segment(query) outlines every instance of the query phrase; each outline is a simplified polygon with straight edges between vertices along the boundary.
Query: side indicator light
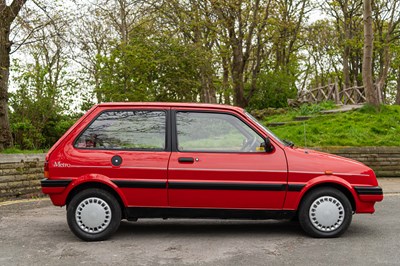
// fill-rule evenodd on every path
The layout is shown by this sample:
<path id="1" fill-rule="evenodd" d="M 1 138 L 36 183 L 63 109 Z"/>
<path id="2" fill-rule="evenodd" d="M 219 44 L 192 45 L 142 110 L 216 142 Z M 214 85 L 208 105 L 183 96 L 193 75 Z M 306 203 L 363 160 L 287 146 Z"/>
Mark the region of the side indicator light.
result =
<path id="1" fill-rule="evenodd" d="M 333 172 L 329 170 L 326 170 L 325 173 L 325 175 L 333 175 Z"/>

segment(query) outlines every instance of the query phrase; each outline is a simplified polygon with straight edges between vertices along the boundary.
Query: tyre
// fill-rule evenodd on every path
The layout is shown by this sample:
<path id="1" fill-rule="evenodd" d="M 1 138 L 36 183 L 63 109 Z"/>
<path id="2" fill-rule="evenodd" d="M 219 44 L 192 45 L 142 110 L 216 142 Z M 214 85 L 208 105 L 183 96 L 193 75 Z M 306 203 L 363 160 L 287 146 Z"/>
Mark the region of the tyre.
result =
<path id="1" fill-rule="evenodd" d="M 299 221 L 302 228 L 308 235 L 318 238 L 329 238 L 338 237 L 346 231 L 351 222 L 353 213 L 351 204 L 348 198 L 339 190 L 332 188 L 325 187 L 312 191 L 303 199 L 299 209 Z"/>
<path id="2" fill-rule="evenodd" d="M 70 230 L 79 238 L 86 241 L 98 241 L 107 239 L 118 229 L 121 219 L 121 208 L 118 202 L 113 195 L 106 191 L 101 189 L 86 189 L 74 196 L 67 208 L 67 219 Z"/>

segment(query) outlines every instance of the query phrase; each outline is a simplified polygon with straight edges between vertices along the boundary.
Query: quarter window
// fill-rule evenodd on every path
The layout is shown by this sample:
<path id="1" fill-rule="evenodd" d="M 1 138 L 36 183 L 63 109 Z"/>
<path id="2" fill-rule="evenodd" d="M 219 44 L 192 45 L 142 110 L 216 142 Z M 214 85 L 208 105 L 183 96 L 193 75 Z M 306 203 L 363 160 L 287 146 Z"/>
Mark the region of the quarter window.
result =
<path id="1" fill-rule="evenodd" d="M 253 129 L 236 117 L 228 114 L 214 113 L 179 112 L 178 112 L 176 118 L 177 122 L 177 132 L 178 150 L 183 151 L 197 151 L 220 152 L 256 152 L 264 150 L 263 146 L 264 140 Z"/>
<path id="2" fill-rule="evenodd" d="M 166 113 L 163 111 L 132 111 L 107 111 L 100 114 L 80 136 L 75 143 L 75 147 L 79 148 L 100 149 L 142 150 L 164 150 L 166 143 Z"/>

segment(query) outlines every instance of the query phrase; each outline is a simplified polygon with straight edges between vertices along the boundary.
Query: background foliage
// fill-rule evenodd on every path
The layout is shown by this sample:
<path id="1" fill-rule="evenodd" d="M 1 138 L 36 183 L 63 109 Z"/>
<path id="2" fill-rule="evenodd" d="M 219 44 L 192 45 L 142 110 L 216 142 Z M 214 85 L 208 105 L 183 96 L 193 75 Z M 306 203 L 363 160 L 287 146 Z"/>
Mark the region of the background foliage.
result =
<path id="1" fill-rule="evenodd" d="M 287 107 L 287 99 L 295 98 L 299 92 L 308 88 L 326 84 L 336 78 L 343 88 L 355 83 L 362 84 L 362 57 L 363 41 L 362 0 L 243 0 L 208 0 L 130 1 L 126 0 L 62 1 L 36 1 L 27 1 L 13 25 L 12 36 L 13 44 L 9 102 L 10 120 L 15 147 L 22 149 L 38 149 L 50 147 L 74 121 L 94 104 L 109 101 L 163 101 L 206 102 L 239 105 L 249 110 Z M 372 4 L 375 37 L 373 58 L 374 82 L 382 85 L 385 104 L 400 103 L 400 15 L 398 11 L 400 0 L 375 0 Z M 308 107 L 302 106 L 300 112 L 306 112 Z"/>

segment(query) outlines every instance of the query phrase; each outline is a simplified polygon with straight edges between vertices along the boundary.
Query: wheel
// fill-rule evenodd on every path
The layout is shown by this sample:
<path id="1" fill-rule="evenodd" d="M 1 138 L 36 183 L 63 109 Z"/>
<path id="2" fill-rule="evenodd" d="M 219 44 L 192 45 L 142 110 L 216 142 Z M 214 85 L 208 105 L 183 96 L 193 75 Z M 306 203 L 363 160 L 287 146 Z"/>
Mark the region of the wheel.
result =
<path id="1" fill-rule="evenodd" d="M 98 241 L 107 239 L 118 229 L 121 219 L 121 209 L 119 204 L 113 195 L 106 191 L 101 189 L 86 189 L 74 196 L 67 208 L 67 219 L 70 230 L 79 238 L 86 241 Z"/>
<path id="2" fill-rule="evenodd" d="M 350 224 L 352 219 L 352 208 L 349 199 L 339 190 L 332 188 L 324 187 L 326 188 L 320 188 L 306 195 L 301 204 L 299 210 L 299 221 L 301 226 L 306 233 L 313 237 L 322 238 L 327 238 L 338 237 L 346 231 Z"/>

